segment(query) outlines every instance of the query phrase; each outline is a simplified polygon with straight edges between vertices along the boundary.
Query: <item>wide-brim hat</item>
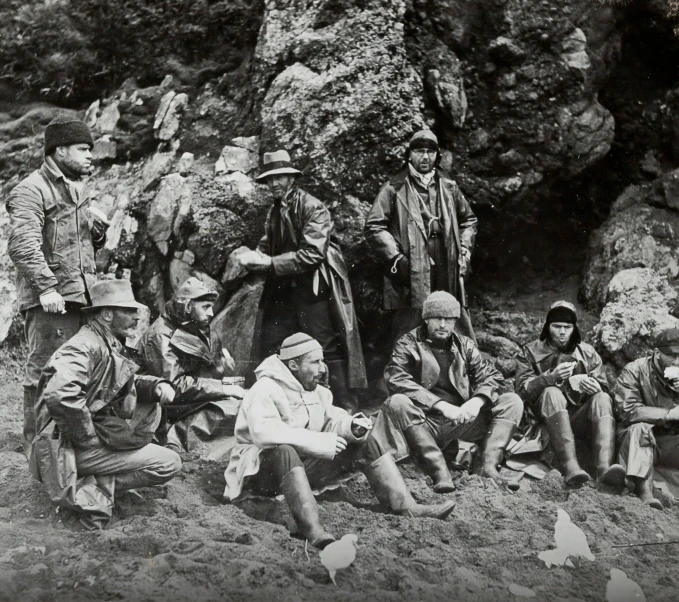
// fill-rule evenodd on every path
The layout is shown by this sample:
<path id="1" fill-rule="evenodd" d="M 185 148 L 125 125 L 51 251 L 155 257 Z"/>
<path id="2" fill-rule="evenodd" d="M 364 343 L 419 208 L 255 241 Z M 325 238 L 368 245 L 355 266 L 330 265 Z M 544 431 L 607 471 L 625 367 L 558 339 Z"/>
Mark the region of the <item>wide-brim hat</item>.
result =
<path id="1" fill-rule="evenodd" d="M 273 152 L 264 153 L 262 164 L 262 171 L 255 179 L 259 181 L 269 176 L 281 174 L 301 175 L 303 173 L 292 166 L 290 156 L 286 150 L 278 150 Z"/>
<path id="2" fill-rule="evenodd" d="M 89 294 L 93 305 L 83 308 L 83 311 L 91 311 L 107 307 L 135 309 L 146 309 L 146 306 L 136 301 L 129 280 L 106 280 L 97 282 L 89 288 Z"/>

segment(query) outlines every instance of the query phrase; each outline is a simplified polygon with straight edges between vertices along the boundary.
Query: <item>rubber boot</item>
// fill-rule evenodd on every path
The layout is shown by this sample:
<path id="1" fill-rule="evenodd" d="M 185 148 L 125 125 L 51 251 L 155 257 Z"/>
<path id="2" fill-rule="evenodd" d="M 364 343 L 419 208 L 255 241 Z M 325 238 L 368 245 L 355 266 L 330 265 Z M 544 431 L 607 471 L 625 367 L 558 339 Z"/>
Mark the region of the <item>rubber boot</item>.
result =
<path id="1" fill-rule="evenodd" d="M 436 505 L 423 505 L 416 502 L 409 491 L 405 482 L 391 454 L 386 453 L 362 469 L 375 495 L 381 503 L 395 513 L 402 516 L 435 518 L 443 520 L 452 512 L 455 506 L 455 502 L 451 500 Z"/>
<path id="2" fill-rule="evenodd" d="M 476 472 L 481 476 L 492 479 L 499 485 L 506 484 L 510 490 L 517 491 L 520 487 L 519 482 L 515 480 L 511 481 L 502 477 L 498 470 L 498 467 L 502 460 L 506 449 L 517 427 L 513 422 L 502 419 L 496 419 L 491 422 L 486 438 L 483 451 L 481 455 L 479 468 Z"/>
<path id="3" fill-rule="evenodd" d="M 660 510 L 663 510 L 664 507 L 661 501 L 653 496 L 653 479 L 651 475 L 647 478 L 635 477 L 630 477 L 635 485 L 635 491 L 640 500 L 652 508 Z"/>
<path id="4" fill-rule="evenodd" d="M 625 479 L 625 469 L 619 464 L 613 464 L 615 449 L 615 421 L 613 417 L 607 416 L 598 419 L 593 425 L 593 450 L 596 462 L 597 470 L 597 477 L 599 482 L 618 487 L 622 487 Z"/>
<path id="5" fill-rule="evenodd" d="M 303 467 L 299 466 L 294 468 L 282 478 L 280 487 L 294 519 L 304 538 L 316 548 L 323 549 L 330 543 L 336 540 L 334 536 L 324 530 L 320 522 L 318 507 Z"/>
<path id="6" fill-rule="evenodd" d="M 36 428 L 35 405 L 37 389 L 36 387 L 24 387 L 24 405 L 23 410 L 24 422 L 23 426 L 24 448 L 27 453 L 29 452 L 34 438 L 36 434 Z"/>
<path id="7" fill-rule="evenodd" d="M 359 408 L 355 398 L 351 393 L 347 385 L 348 381 L 346 376 L 345 361 L 341 360 L 332 360 L 326 361 L 329 374 L 329 386 L 333 394 L 333 405 L 344 409 L 351 414 L 358 412 Z"/>
<path id="8" fill-rule="evenodd" d="M 446 493 L 454 491 L 456 489 L 442 451 L 438 446 L 433 436 L 424 424 L 409 426 L 404 432 L 405 439 L 414 457 L 423 467 L 425 471 L 433 480 L 433 490 L 438 493 Z"/>
<path id="9" fill-rule="evenodd" d="M 570 487 L 580 486 L 590 480 L 590 476 L 579 465 L 576 454 L 574 437 L 570 423 L 570 419 L 566 410 L 560 410 L 545 420 L 545 421 L 555 455 L 561 466 L 566 485 Z"/>

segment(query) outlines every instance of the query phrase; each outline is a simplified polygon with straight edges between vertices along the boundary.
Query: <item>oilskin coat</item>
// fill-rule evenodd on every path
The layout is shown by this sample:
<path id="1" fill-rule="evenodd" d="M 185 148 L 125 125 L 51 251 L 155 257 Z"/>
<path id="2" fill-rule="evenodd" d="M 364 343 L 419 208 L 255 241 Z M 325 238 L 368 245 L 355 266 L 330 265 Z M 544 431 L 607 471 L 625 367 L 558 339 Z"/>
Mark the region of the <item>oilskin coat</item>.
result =
<path id="1" fill-rule="evenodd" d="M 419 203 L 413 188 L 407 183 L 409 170 L 405 169 L 381 188 L 366 219 L 364 232 L 369 245 L 380 260 L 389 266 L 400 253 L 410 260 L 410 286 L 402 286 L 385 277 L 384 282 L 384 308 L 388 310 L 407 308 L 421 308 L 424 301 L 431 292 L 429 251 L 426 232 Z M 456 182 L 451 179 L 442 171 L 437 169 L 435 177 L 438 183 L 438 195 L 441 200 L 444 240 L 448 256 L 448 292 L 454 295 L 463 306 L 467 305 L 463 278 L 467 275 L 469 258 L 463 260 L 462 249 L 472 252 L 477 232 L 477 220 Z"/>
<path id="2" fill-rule="evenodd" d="M 31 444 L 30 467 L 33 476 L 44 484 L 53 501 L 82 514 L 91 525 L 101 527 L 110 519 L 112 513 L 114 476 L 105 476 L 78 478 L 74 448 L 91 446 L 97 438 L 92 416 L 100 412 L 110 412 L 123 419 L 132 419 L 139 402 L 153 403 L 155 386 L 167 380 L 147 375 L 139 375 L 140 365 L 126 348 L 100 324 L 95 322 L 82 327 L 78 333 L 55 352 L 43 371 L 38 387 L 36 407 L 37 434 Z M 155 428 L 156 420 L 151 419 L 147 422 Z M 155 411 L 159 413 L 161 408 L 157 405 Z"/>
<path id="3" fill-rule="evenodd" d="M 167 303 L 163 314 L 151 326 L 142 337 L 138 345 L 139 352 L 149 373 L 170 380 L 175 390 L 175 398 L 172 404 L 165 407 L 171 423 L 198 410 L 207 403 L 225 399 L 221 380 L 224 375 L 224 370 L 221 363 L 222 343 L 217 333 L 204 333 L 192 324 L 185 310 L 186 304 L 172 300 Z"/>
<path id="4" fill-rule="evenodd" d="M 9 194 L 6 201 L 11 227 L 8 243 L 8 252 L 17 269 L 17 288 L 18 306 L 21 311 L 40 305 L 39 294 L 53 287 L 65 300 L 85 305 L 89 304 L 88 289 L 95 281 L 96 271 L 92 230 L 94 223 L 89 210 L 90 196 L 85 186 L 78 195 L 71 194 L 63 176 L 49 158 L 42 166 L 19 183 Z M 100 235 L 96 241 L 97 248 L 103 245 L 106 237 Z"/>
<path id="5" fill-rule="evenodd" d="M 347 362 L 349 386 L 355 388 L 367 388 L 367 380 L 361 343 L 347 268 L 341 251 L 337 243 L 331 239 L 333 224 L 330 213 L 322 202 L 299 188 L 293 187 L 286 196 L 287 211 L 284 218 L 284 231 L 298 248 L 295 252 L 277 254 L 273 241 L 277 239 L 273 229 L 281 226 L 272 220 L 273 206 L 267 217 L 264 235 L 257 246 L 259 250 L 271 256 L 276 276 L 291 276 L 315 270 L 315 277 L 326 278 L 331 289 L 331 297 L 330 302 L 333 321 L 338 329 Z"/>
<path id="6" fill-rule="evenodd" d="M 237 442 L 232 451 L 230 461 L 225 473 L 226 486 L 224 495 L 226 499 L 234 500 L 241 494 L 245 479 L 258 473 L 260 465 L 260 456 L 262 449 L 272 448 L 283 443 L 292 444 L 300 454 L 332 460 L 335 455 L 335 439 L 320 434 L 333 432 L 352 443 L 365 440 L 367 434 L 360 438 L 354 436 L 351 429 L 353 417 L 344 410 L 333 405 L 332 392 L 320 385 L 313 391 L 306 391 L 282 361 L 276 355 L 266 358 L 255 371 L 257 382 L 245 395 L 238 414 L 235 431 Z"/>

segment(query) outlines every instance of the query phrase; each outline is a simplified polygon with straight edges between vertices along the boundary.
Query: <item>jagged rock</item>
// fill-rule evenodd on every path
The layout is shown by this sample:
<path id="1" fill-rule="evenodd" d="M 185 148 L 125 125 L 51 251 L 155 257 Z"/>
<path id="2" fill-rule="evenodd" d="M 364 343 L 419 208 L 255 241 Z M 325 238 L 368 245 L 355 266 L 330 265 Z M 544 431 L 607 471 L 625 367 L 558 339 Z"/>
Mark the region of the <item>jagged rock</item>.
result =
<path id="1" fill-rule="evenodd" d="M 188 95 L 184 93 L 177 94 L 173 91 L 169 91 L 163 96 L 155 118 L 153 128 L 157 139 L 164 141 L 168 141 L 172 139 L 178 131 L 180 123 L 180 119 L 188 103 Z"/>
<path id="2" fill-rule="evenodd" d="M 259 153 L 260 140 L 258 136 L 251 136 L 249 137 L 238 137 L 234 138 L 231 142 L 234 146 L 246 149 L 248 150 L 256 155 Z"/>
<path id="3" fill-rule="evenodd" d="M 492 40 L 488 48 L 489 53 L 494 60 L 500 62 L 509 64 L 521 62 L 526 55 L 526 53 L 516 42 L 509 38 L 504 36 L 501 36 L 493 40 Z"/>
<path id="4" fill-rule="evenodd" d="M 611 362 L 619 368 L 631 361 L 649 353 L 653 348 L 655 338 L 659 332 L 667 328 L 675 328 L 679 326 L 679 320 L 669 312 L 676 312 L 679 299 L 679 293 L 668 283 L 667 278 L 648 268 L 633 268 L 620 271 L 609 283 L 607 293 L 606 304 L 601 314 L 600 321 L 593 331 L 593 341 L 603 359 Z"/>
<path id="5" fill-rule="evenodd" d="M 90 129 L 93 129 L 96 125 L 100 110 L 101 101 L 98 98 L 96 101 L 92 102 L 86 112 L 83 120 Z"/>
<path id="6" fill-rule="evenodd" d="M 246 174 L 256 171 L 258 164 L 258 158 L 256 153 L 250 150 L 236 146 L 227 145 L 223 148 L 219 158 L 215 165 L 215 174 L 225 173 L 240 172 Z"/>
<path id="7" fill-rule="evenodd" d="M 118 100 L 113 100 L 103 108 L 97 122 L 97 126 L 100 131 L 105 134 L 110 134 L 115 131 L 119 120 L 121 116 L 119 109 L 119 104 Z"/>
<path id="8" fill-rule="evenodd" d="M 167 255 L 168 249 L 167 245 L 173 233 L 173 224 L 181 202 L 191 195 L 190 188 L 186 183 L 186 178 L 178 174 L 173 174 L 164 177 L 161 181 L 159 189 L 149 208 L 147 225 L 148 229 L 148 234 L 156 244 L 163 255 Z"/>
<path id="9" fill-rule="evenodd" d="M 256 194 L 255 184 L 253 180 L 240 171 L 236 171 L 219 177 L 220 182 L 224 185 L 227 196 L 221 204 L 230 205 L 242 203 L 246 203 L 253 200 Z"/>
<path id="10" fill-rule="evenodd" d="M 18 317 L 16 314 L 16 304 L 17 296 L 14 267 L 7 252 L 7 244 L 9 236 L 9 226 L 10 220 L 4 204 L 0 208 L 0 345 L 6 340 L 14 321 Z"/>
<path id="11" fill-rule="evenodd" d="M 143 188 L 146 190 L 153 188 L 160 180 L 164 176 L 170 173 L 173 169 L 174 164 L 176 160 L 176 151 L 179 145 L 178 141 L 175 141 L 169 151 L 163 152 L 157 152 L 150 157 L 144 164 L 142 171 L 141 177 Z M 177 171 L 182 172 L 179 169 Z"/>
<path id="12" fill-rule="evenodd" d="M 584 71 L 590 69 L 591 63 L 587 51 L 587 39 L 585 34 L 581 29 L 577 28 L 562 42 L 562 58 L 568 66 L 574 69 L 578 69 Z"/>
<path id="13" fill-rule="evenodd" d="M 177 172 L 184 176 L 188 175 L 193 167 L 194 163 L 194 153 L 184 152 L 178 161 L 176 167 Z"/>
<path id="14" fill-rule="evenodd" d="M 117 143 L 110 139 L 109 135 L 105 135 L 96 141 L 92 150 L 92 156 L 95 161 L 112 160 L 116 158 L 117 152 Z"/>

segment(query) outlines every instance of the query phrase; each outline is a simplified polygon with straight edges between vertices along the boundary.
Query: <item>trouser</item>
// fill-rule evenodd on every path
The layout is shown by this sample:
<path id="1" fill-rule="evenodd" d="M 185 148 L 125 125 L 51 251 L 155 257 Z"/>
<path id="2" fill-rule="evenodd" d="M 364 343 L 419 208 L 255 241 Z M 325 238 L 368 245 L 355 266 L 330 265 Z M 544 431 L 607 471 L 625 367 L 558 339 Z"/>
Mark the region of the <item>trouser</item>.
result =
<path id="1" fill-rule="evenodd" d="M 163 484 L 179 474 L 181 470 L 181 458 L 177 453 L 169 449 L 153 444 L 149 444 L 139 449 L 131 451 L 117 451 L 99 445 L 86 449 L 75 450 L 77 472 L 79 477 L 111 475 L 115 475 L 115 490 L 119 492 L 129 489 Z"/>
<path id="2" fill-rule="evenodd" d="M 392 324 L 392 346 L 401 336 L 422 325 L 423 321 L 421 308 L 403 308 L 396 310 Z M 466 336 L 475 340 L 475 337 L 468 308 L 461 307 L 461 315 L 456 321 L 454 329 L 456 333 Z"/>
<path id="3" fill-rule="evenodd" d="M 663 434 L 663 430 L 651 424 L 642 422 L 629 425 L 620 429 L 617 434 L 617 441 L 619 448 L 618 456 L 620 464 L 625 468 L 627 476 L 638 477 L 645 479 L 652 475 L 653 464 L 675 468 L 679 468 L 679 432 Z"/>
<path id="4" fill-rule="evenodd" d="M 260 467 L 258 473 L 248 479 L 247 488 L 256 493 L 263 495 L 275 495 L 280 492 L 280 484 L 283 478 L 293 469 L 297 467 L 303 467 L 312 489 L 319 489 L 334 482 L 341 476 L 351 470 L 358 455 L 373 459 L 379 458 L 377 445 L 369 439 L 364 442 L 349 444 L 346 449 L 331 460 L 309 457 L 301 457 L 295 448 L 290 445 L 281 445 L 274 448 L 262 450 L 260 457 Z"/>
<path id="5" fill-rule="evenodd" d="M 593 434 L 593 424 L 602 418 L 607 417 L 613 418 L 613 407 L 610 395 L 602 391 L 591 396 L 581 405 L 577 406 L 570 404 L 560 389 L 554 386 L 546 387 L 538 399 L 538 410 L 541 418 L 546 419 L 560 411 L 568 410 L 571 427 L 576 437 L 591 441 Z"/>
<path id="6" fill-rule="evenodd" d="M 84 317 L 79 304 L 66 303 L 66 313 L 62 314 L 45 312 L 41 306 L 30 308 L 23 313 L 25 322 L 25 334 L 28 346 L 28 354 L 25 368 L 24 389 L 24 439 L 29 442 L 33 439 L 35 432 L 35 397 L 38 383 L 42 370 L 56 350 L 77 333 L 84 321 Z"/>
<path id="7" fill-rule="evenodd" d="M 392 453 L 398 461 L 407 455 L 407 447 L 403 433 L 411 426 L 424 424 L 432 435 L 440 449 L 445 449 L 452 441 L 460 439 L 471 442 L 481 441 L 485 438 L 491 421 L 495 419 L 506 420 L 518 426 L 523 412 L 523 403 L 516 393 L 505 393 L 499 397 L 493 407 L 484 407 L 475 420 L 466 424 L 454 425 L 441 414 L 435 411 L 428 412 L 403 394 L 396 394 L 387 399 L 377 416 L 370 437 L 375 440 L 379 448 L 378 454 Z"/>

